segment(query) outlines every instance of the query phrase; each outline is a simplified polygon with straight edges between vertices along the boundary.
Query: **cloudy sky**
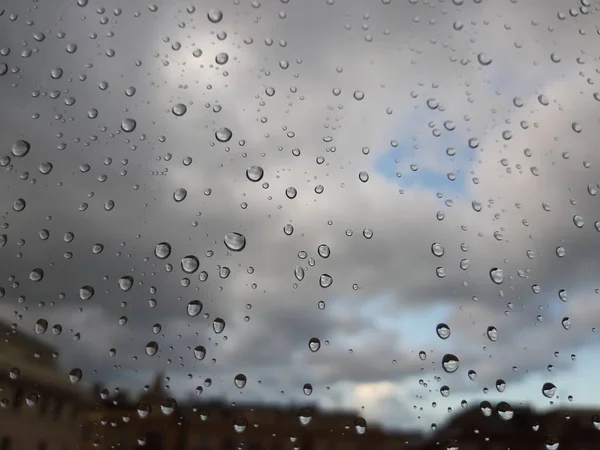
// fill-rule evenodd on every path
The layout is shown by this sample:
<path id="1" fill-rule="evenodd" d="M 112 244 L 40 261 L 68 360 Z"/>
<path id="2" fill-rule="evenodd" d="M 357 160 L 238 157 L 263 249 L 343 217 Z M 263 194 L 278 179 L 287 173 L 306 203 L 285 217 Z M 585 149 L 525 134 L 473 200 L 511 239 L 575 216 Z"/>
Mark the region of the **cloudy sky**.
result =
<path id="1" fill-rule="evenodd" d="M 0 287 L 0 318 L 32 335 L 40 318 L 48 322 L 48 330 L 37 336 L 57 349 L 65 379 L 72 368 L 82 368 L 84 382 L 139 390 L 163 370 L 173 396 L 207 398 L 347 408 L 384 427 L 426 430 L 462 409 L 461 402 L 500 401 L 543 408 L 599 405 L 596 325 L 600 322 L 600 259 L 599 157 L 596 146 L 600 137 L 597 2 L 451 0 L 284 0 L 163 2 L 100 0 L 9 1 L 0 4 Z M 245 248 L 234 252 L 224 243 L 229 232 L 245 236 Z M 447 374 L 441 361 L 448 353 L 459 359 L 458 370 Z M 199 315 L 188 315 L 188 304 L 197 299 L 204 305 Z M 541 393 L 547 381 L 557 386 L 552 400 Z M 159 242 L 171 247 L 167 259 L 156 256 Z M 243 390 L 233 384 L 237 373 L 248 377 Z M 448 339 L 438 337 L 438 323 L 451 329 Z M 203 361 L 193 355 L 197 345 L 207 349 Z M 313 353 L 308 344 L 313 337 L 322 345 Z M 224 331 L 216 333 L 214 319 L 225 322 Z M 489 326 L 498 330 L 495 342 L 488 337 Z M 306 382 L 314 387 L 310 397 L 302 392 Z M 503 393 L 496 389 L 497 379 L 506 382 Z M 439 393 L 443 385 L 451 388 L 448 398 Z"/>

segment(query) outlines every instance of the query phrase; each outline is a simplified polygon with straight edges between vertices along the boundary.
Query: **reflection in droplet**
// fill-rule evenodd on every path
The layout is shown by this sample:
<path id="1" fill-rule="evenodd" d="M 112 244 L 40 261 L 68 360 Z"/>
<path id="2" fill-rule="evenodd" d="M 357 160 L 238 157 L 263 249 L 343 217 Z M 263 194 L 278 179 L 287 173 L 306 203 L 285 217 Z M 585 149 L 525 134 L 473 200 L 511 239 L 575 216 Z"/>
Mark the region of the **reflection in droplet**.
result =
<path id="1" fill-rule="evenodd" d="M 333 281 L 333 278 L 328 274 L 322 274 L 319 279 L 319 285 L 323 288 L 327 288 L 332 285 Z"/>
<path id="2" fill-rule="evenodd" d="M 239 374 L 235 376 L 234 381 L 235 386 L 240 389 L 244 388 L 246 384 L 247 380 L 247 379 L 246 375 L 242 374 Z"/>
<path id="3" fill-rule="evenodd" d="M 70 371 L 69 376 L 69 381 L 73 384 L 77 384 L 82 378 L 82 370 L 78 368 L 75 368 Z"/>
<path id="4" fill-rule="evenodd" d="M 160 259 L 164 259 L 168 258 L 171 252 L 171 245 L 167 242 L 162 242 L 158 244 L 157 245 L 155 249 L 155 256 Z"/>
<path id="5" fill-rule="evenodd" d="M 224 320 L 221 318 L 215 318 L 213 322 L 213 329 L 215 333 L 219 334 L 224 330 L 226 325 Z"/>
<path id="6" fill-rule="evenodd" d="M 365 434 L 365 433 L 367 429 L 367 425 L 366 420 L 362 417 L 357 417 L 354 422 L 355 428 L 357 434 L 361 435 Z"/>
<path id="7" fill-rule="evenodd" d="M 305 408 L 300 411 L 298 416 L 299 418 L 300 424 L 303 426 L 307 426 L 312 420 L 314 411 L 310 408 Z"/>
<path id="8" fill-rule="evenodd" d="M 119 286 L 122 291 L 129 291 L 133 285 L 133 278 L 130 276 L 122 276 L 118 281 Z"/>
<path id="9" fill-rule="evenodd" d="M 542 392 L 544 396 L 548 398 L 552 398 L 555 394 L 556 390 L 556 386 L 552 383 L 551 382 L 547 382 L 543 384 L 542 388 Z"/>
<path id="10" fill-rule="evenodd" d="M 152 341 L 148 343 L 145 348 L 145 351 L 148 356 L 154 356 L 157 352 L 159 347 L 157 343 L 154 341 Z"/>
<path id="11" fill-rule="evenodd" d="M 445 323 L 441 323 L 436 326 L 436 330 L 437 334 L 440 338 L 444 340 L 449 338 L 451 333 L 451 331 L 449 327 Z"/>
<path id="12" fill-rule="evenodd" d="M 321 345 L 321 343 L 319 339 L 315 337 L 314 337 L 309 340 L 309 348 L 312 352 L 316 352 L 320 349 Z"/>
<path id="13" fill-rule="evenodd" d="M 512 419 L 514 415 L 514 411 L 511 405 L 506 402 L 499 402 L 496 407 L 498 414 L 502 420 L 507 421 Z"/>
<path id="14" fill-rule="evenodd" d="M 245 248 L 246 244 L 246 239 L 244 235 L 235 232 L 231 232 L 226 234 L 224 238 L 224 244 L 229 250 L 237 252 L 241 251 Z"/>
<path id="15" fill-rule="evenodd" d="M 202 302 L 199 300 L 193 300 L 188 303 L 187 308 L 187 314 L 192 317 L 194 317 L 201 313 L 203 306 Z"/>
<path id="16" fill-rule="evenodd" d="M 181 267 L 184 272 L 188 274 L 191 274 L 197 271 L 199 267 L 199 261 L 197 257 L 193 255 L 188 255 L 181 259 Z"/>
<path id="17" fill-rule="evenodd" d="M 311 395 L 313 388 L 311 384 L 309 383 L 305 383 L 303 387 L 303 393 L 307 396 Z"/>
<path id="18" fill-rule="evenodd" d="M 448 373 L 452 373 L 456 371 L 459 367 L 459 360 L 455 355 L 451 354 L 445 354 L 442 359 L 442 366 L 445 372 Z"/>
<path id="19" fill-rule="evenodd" d="M 246 170 L 246 175 L 248 179 L 249 180 L 253 182 L 257 182 L 261 180 L 262 179 L 264 174 L 264 170 L 259 166 L 253 165 L 255 166 L 252 166 Z"/>

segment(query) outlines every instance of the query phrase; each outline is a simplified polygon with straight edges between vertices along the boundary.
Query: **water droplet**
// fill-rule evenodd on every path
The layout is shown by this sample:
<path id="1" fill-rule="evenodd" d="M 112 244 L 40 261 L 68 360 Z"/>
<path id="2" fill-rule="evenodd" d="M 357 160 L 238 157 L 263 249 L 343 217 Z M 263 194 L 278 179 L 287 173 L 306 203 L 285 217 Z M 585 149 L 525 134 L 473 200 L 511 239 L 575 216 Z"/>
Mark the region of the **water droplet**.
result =
<path id="1" fill-rule="evenodd" d="M 187 111 L 187 107 L 185 104 L 179 103 L 175 105 L 174 105 L 172 109 L 172 113 L 176 116 L 179 117 L 184 115 Z"/>
<path id="2" fill-rule="evenodd" d="M 137 123 L 134 119 L 130 118 L 127 118 L 123 120 L 121 124 L 121 128 L 123 131 L 128 133 L 134 131 L 137 125 Z"/>
<path id="3" fill-rule="evenodd" d="M 490 277 L 494 283 L 499 284 L 501 284 L 504 280 L 504 274 L 503 269 L 496 268 L 492 268 L 490 271 Z"/>
<path id="4" fill-rule="evenodd" d="M 419 357 L 422 361 L 426 360 L 427 355 L 426 354 L 424 351 L 420 351 L 419 353 Z"/>
<path id="5" fill-rule="evenodd" d="M 304 279 L 305 273 L 304 269 L 300 265 L 296 265 L 294 269 L 294 274 L 296 278 L 298 281 L 302 281 Z"/>
<path id="6" fill-rule="evenodd" d="M 359 101 L 364 99 L 365 94 L 361 91 L 360 90 L 356 90 L 353 95 L 355 99 Z"/>
<path id="7" fill-rule="evenodd" d="M 360 171 L 358 176 L 360 181 L 364 182 L 363 183 L 368 181 L 369 180 L 369 176 L 368 172 L 364 171 Z"/>
<path id="8" fill-rule="evenodd" d="M 230 129 L 225 127 L 223 127 L 218 129 L 215 133 L 215 138 L 220 142 L 224 143 L 229 141 L 232 137 L 232 133 Z"/>
<path id="9" fill-rule="evenodd" d="M 435 242 L 437 243 L 432 244 L 431 250 L 434 255 L 438 257 L 440 257 L 444 255 L 444 250 L 443 246 L 439 243 Z"/>
<path id="10" fill-rule="evenodd" d="M 436 275 L 440 278 L 445 278 L 446 275 L 445 270 L 443 267 L 437 267 L 436 270 Z"/>
<path id="11" fill-rule="evenodd" d="M 459 367 L 459 360 L 455 355 L 451 354 L 445 354 L 442 359 L 442 366 L 445 372 L 448 373 L 454 373 Z"/>
<path id="12" fill-rule="evenodd" d="M 202 360 L 205 358 L 206 354 L 206 349 L 204 346 L 200 345 L 199 345 L 195 347 L 193 353 L 194 353 L 194 357 L 198 360 Z"/>
<path id="13" fill-rule="evenodd" d="M 19 198 L 13 202 L 13 210 L 17 212 L 20 212 L 24 210 L 26 206 L 26 202 L 24 199 L 20 198 Z"/>
<path id="14" fill-rule="evenodd" d="M 179 188 L 174 191 L 173 198 L 176 202 L 180 202 L 184 200 L 186 198 L 187 194 L 187 190 L 183 188 Z"/>
<path id="15" fill-rule="evenodd" d="M 322 274 L 319 279 L 319 285 L 323 288 L 327 288 L 332 285 L 333 281 L 333 278 L 328 274 Z"/>
<path id="16" fill-rule="evenodd" d="M 475 380 L 477 375 L 475 371 L 473 370 L 469 370 L 468 372 L 468 376 L 471 381 Z"/>
<path id="17" fill-rule="evenodd" d="M 482 401 L 480 404 L 480 409 L 482 413 L 485 417 L 490 417 L 492 413 L 492 407 L 489 401 Z"/>
<path id="18" fill-rule="evenodd" d="M 449 338 L 451 334 L 451 331 L 447 324 L 443 323 L 439 323 L 436 327 L 436 332 L 439 337 L 444 340 Z"/>
<path id="19" fill-rule="evenodd" d="M 246 384 L 247 380 L 247 379 L 246 375 L 242 374 L 239 374 L 235 376 L 234 381 L 235 386 L 240 389 L 244 388 Z"/>
<path id="20" fill-rule="evenodd" d="M 289 236 L 293 234 L 294 230 L 293 226 L 290 224 L 286 224 L 283 229 L 284 233 Z"/>
<path id="21" fill-rule="evenodd" d="M 226 234 L 224 238 L 224 243 L 227 248 L 231 251 L 237 252 L 241 251 L 245 248 L 246 244 L 246 239 L 244 235 L 235 232 L 231 232 Z"/>
<path id="22" fill-rule="evenodd" d="M 217 54 L 215 58 L 215 62 L 220 65 L 223 65 L 227 63 L 229 59 L 228 53 L 222 52 L 218 54 Z"/>
<path id="23" fill-rule="evenodd" d="M 45 333 L 47 329 L 48 325 L 48 322 L 44 319 L 39 319 L 36 323 L 34 327 L 35 334 L 39 335 Z"/>
<path id="24" fill-rule="evenodd" d="M 226 325 L 224 320 L 221 318 L 215 318 L 213 322 L 213 329 L 215 333 L 219 334 L 224 330 Z"/>
<path id="25" fill-rule="evenodd" d="M 486 66 L 490 65 L 492 61 L 492 58 L 488 55 L 484 53 L 479 53 L 477 56 L 478 61 L 481 65 Z"/>
<path id="26" fill-rule="evenodd" d="M 491 342 L 496 342 L 498 338 L 498 334 L 497 329 L 493 326 L 489 326 L 487 329 L 487 336 Z"/>
<path id="27" fill-rule="evenodd" d="M 30 273 L 29 278 L 30 280 L 34 282 L 38 282 L 42 280 L 44 275 L 43 269 L 37 268 Z"/>
<path id="28" fill-rule="evenodd" d="M 197 257 L 193 255 L 188 255 L 181 259 L 181 267 L 184 272 L 190 274 L 196 272 L 199 267 L 199 261 Z"/>
<path id="29" fill-rule="evenodd" d="M 496 382 L 496 388 L 498 392 L 504 392 L 506 385 L 505 381 L 501 379 L 498 379 Z"/>
<path id="30" fill-rule="evenodd" d="M 367 428 L 367 424 L 365 419 L 362 417 L 357 417 L 354 422 L 355 428 L 357 434 L 361 435 L 365 434 Z"/>
<path id="31" fill-rule="evenodd" d="M 578 215 L 574 215 L 576 216 L 573 216 L 573 222 L 578 228 L 582 228 L 584 225 L 584 221 L 582 217 Z"/>
<path id="32" fill-rule="evenodd" d="M 285 192 L 287 197 L 290 199 L 294 199 L 297 195 L 297 191 L 296 188 L 292 187 L 288 187 Z"/>
<path id="33" fill-rule="evenodd" d="M 262 167 L 254 165 L 252 166 L 246 170 L 246 175 L 248 179 L 249 180 L 253 182 L 257 182 L 261 180 L 263 178 L 264 174 Z"/>
<path id="34" fill-rule="evenodd" d="M 46 162 L 48 161 L 40 163 L 38 169 L 40 173 L 45 175 L 50 173 L 52 171 L 53 167 L 53 165 L 49 162 Z"/>
<path id="35" fill-rule="evenodd" d="M 160 259 L 165 259 L 169 257 L 171 252 L 171 245 L 166 242 L 162 242 L 156 245 L 155 252 L 154 252 L 156 257 Z"/>
<path id="36" fill-rule="evenodd" d="M 148 356 L 154 356 L 157 352 L 159 348 L 158 344 L 154 341 L 151 341 L 146 345 L 145 350 L 145 351 Z"/>
<path id="37" fill-rule="evenodd" d="M 82 377 L 82 370 L 78 368 L 75 368 L 70 371 L 69 375 L 69 379 L 70 383 L 75 384 L 79 383 Z"/>
<path id="38" fill-rule="evenodd" d="M 318 248 L 318 253 L 321 257 L 326 259 L 327 258 L 330 256 L 330 248 L 325 244 L 321 244 Z"/>
<path id="39" fill-rule="evenodd" d="M 502 420 L 507 421 L 512 419 L 514 415 L 514 411 L 511 405 L 506 402 L 499 402 L 496 408 L 498 413 L 498 414 Z"/>
<path id="40" fill-rule="evenodd" d="M 88 300 L 94 296 L 95 291 L 93 287 L 88 285 L 87 285 L 81 287 L 79 291 L 79 295 L 81 300 Z"/>
<path id="41" fill-rule="evenodd" d="M 562 325 L 565 330 L 569 330 L 569 329 L 571 326 L 571 321 L 569 317 L 564 317 L 561 322 Z"/>
<path id="42" fill-rule="evenodd" d="M 221 10 L 217 9 L 210 9 L 207 14 L 209 21 L 213 23 L 217 23 L 221 21 L 223 17 L 223 14 Z"/>
<path id="43" fill-rule="evenodd" d="M 187 314 L 192 317 L 194 317 L 201 313 L 203 306 L 202 302 L 198 300 L 193 300 L 188 303 L 187 308 Z"/>
<path id="44" fill-rule="evenodd" d="M 558 291 L 558 294 L 559 298 L 564 302 L 565 302 L 569 299 L 568 298 L 566 290 L 562 289 Z"/>
<path id="45" fill-rule="evenodd" d="M 310 408 L 303 408 L 299 413 L 299 419 L 300 423 L 302 426 L 306 426 L 312 421 L 313 415 L 313 410 Z"/>
<path id="46" fill-rule="evenodd" d="M 247 421 L 245 418 L 241 417 L 234 420 L 234 431 L 238 433 L 241 433 L 245 431 L 247 427 Z"/>
<path id="47" fill-rule="evenodd" d="M 563 246 L 558 246 L 556 249 L 556 255 L 561 258 L 565 256 L 566 252 L 566 251 Z"/>
<path id="48" fill-rule="evenodd" d="M 312 352 L 316 352 L 320 349 L 321 345 L 321 343 L 319 339 L 315 337 L 314 337 L 309 340 L 309 348 Z"/>
<path id="49" fill-rule="evenodd" d="M 12 149 L 12 154 L 16 157 L 23 157 L 29 152 L 30 148 L 30 144 L 28 141 L 22 140 L 18 140 L 13 144 Z"/>
<path id="50" fill-rule="evenodd" d="M 450 393 L 450 388 L 447 386 L 445 385 L 440 388 L 440 394 L 444 397 L 448 397 Z"/>
<path id="51" fill-rule="evenodd" d="M 313 388 L 311 384 L 309 383 L 305 383 L 303 387 L 303 393 L 307 396 L 311 395 Z"/>
<path id="52" fill-rule="evenodd" d="M 130 276 L 122 276 L 118 281 L 119 286 L 122 291 L 129 291 L 133 285 L 133 278 Z"/>

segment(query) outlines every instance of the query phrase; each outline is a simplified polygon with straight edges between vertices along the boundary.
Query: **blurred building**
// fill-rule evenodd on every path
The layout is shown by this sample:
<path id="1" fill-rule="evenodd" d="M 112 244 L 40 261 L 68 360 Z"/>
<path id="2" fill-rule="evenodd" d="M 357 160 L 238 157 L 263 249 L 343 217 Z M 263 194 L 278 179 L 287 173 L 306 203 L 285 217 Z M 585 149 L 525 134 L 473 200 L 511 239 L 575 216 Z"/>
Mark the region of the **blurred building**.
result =
<path id="1" fill-rule="evenodd" d="M 92 404 L 90 394 L 69 380 L 68 374 L 57 370 L 53 350 L 41 342 L 0 323 L 0 450 L 76 450 L 81 438 L 81 427 Z"/>
<path id="2" fill-rule="evenodd" d="M 326 413 L 310 408 L 303 410 L 306 418 L 310 417 L 310 422 L 302 426 L 298 409 L 269 407 L 264 405 L 231 406 L 220 402 L 209 402 L 192 405 L 179 405 L 164 392 L 160 384 L 161 377 L 157 377 L 151 388 L 143 394 L 134 406 L 124 403 L 110 404 L 90 414 L 90 428 L 85 434 L 85 440 L 82 444 L 81 449 L 98 449 L 136 448 L 150 450 L 234 450 L 240 448 L 247 450 L 290 450 L 296 448 L 304 450 L 384 450 L 419 449 L 422 441 L 420 434 L 391 434 L 370 425 L 363 435 L 357 429 L 355 415 L 340 413 Z"/>
<path id="3" fill-rule="evenodd" d="M 600 410 L 562 409 L 546 413 L 538 413 L 527 407 L 511 408 L 508 414 L 504 410 L 502 415 L 494 412 L 487 405 L 483 408 L 476 407 L 456 417 L 436 432 L 434 436 L 423 446 L 423 450 L 445 450 L 449 449 L 476 450 L 595 450 L 600 448 Z"/>

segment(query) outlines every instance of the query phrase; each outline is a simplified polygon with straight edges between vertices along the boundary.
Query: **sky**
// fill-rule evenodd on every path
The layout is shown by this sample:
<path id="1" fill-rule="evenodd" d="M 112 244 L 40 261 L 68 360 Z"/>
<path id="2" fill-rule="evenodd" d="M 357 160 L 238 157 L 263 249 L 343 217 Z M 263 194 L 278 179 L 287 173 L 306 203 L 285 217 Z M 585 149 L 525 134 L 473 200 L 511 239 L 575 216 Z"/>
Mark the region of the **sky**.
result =
<path id="1" fill-rule="evenodd" d="M 598 406 L 596 345 L 600 308 L 598 276 L 600 244 L 598 126 L 600 107 L 596 2 L 454 0 L 242 1 L 210 2 L 85 0 L 10 1 L 0 6 L 0 236 L 0 319 L 33 336 L 39 319 L 48 321 L 48 331 L 36 336 L 56 349 L 61 372 L 80 367 L 84 383 L 139 392 L 160 371 L 173 397 L 345 408 L 389 429 L 429 430 L 462 410 L 461 402 L 501 401 L 543 409 Z M 229 232 L 244 235 L 246 245 L 238 252 L 225 245 Z M 448 374 L 441 363 L 447 353 L 458 357 L 459 369 Z M 200 266 L 191 274 L 183 270 L 182 259 L 194 255 Z M 188 315 L 188 303 L 197 299 L 204 305 L 197 316 Z M 557 386 L 554 398 L 544 397 L 541 387 L 549 381 Z M 169 243 L 170 256 L 159 259 L 155 250 L 159 243 Z M 253 165 L 262 167 L 262 178 L 254 182 L 246 173 Z M 241 373 L 249 380 L 241 390 L 232 381 Z M 450 337 L 438 337 L 437 324 L 447 324 Z M 80 289 L 91 285 L 94 295 L 82 300 Z M 203 361 L 194 357 L 195 347 L 207 349 Z M 493 269 L 503 269 L 502 282 L 493 281 Z M 488 339 L 488 326 L 497 328 L 497 341 Z M 315 353 L 308 346 L 313 337 L 322 343 Z M 224 320 L 224 331 L 216 333 L 214 319 Z M 159 346 L 154 356 L 145 351 L 151 341 Z M 121 288 L 125 276 L 133 280 L 128 291 Z M 496 380 L 505 380 L 506 390 L 497 392 Z M 314 387 L 310 397 L 302 392 L 306 382 Z M 329 257 L 320 256 L 319 245 L 329 247 Z M 442 385 L 451 388 L 448 398 L 440 394 Z"/>

